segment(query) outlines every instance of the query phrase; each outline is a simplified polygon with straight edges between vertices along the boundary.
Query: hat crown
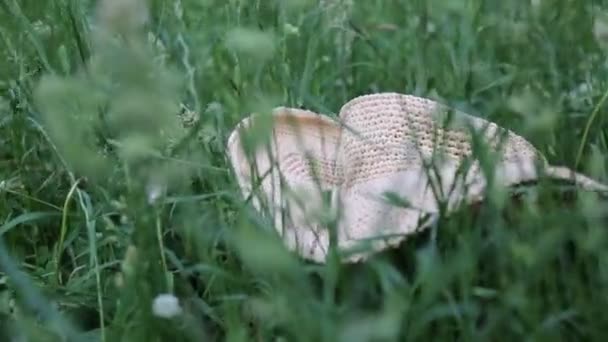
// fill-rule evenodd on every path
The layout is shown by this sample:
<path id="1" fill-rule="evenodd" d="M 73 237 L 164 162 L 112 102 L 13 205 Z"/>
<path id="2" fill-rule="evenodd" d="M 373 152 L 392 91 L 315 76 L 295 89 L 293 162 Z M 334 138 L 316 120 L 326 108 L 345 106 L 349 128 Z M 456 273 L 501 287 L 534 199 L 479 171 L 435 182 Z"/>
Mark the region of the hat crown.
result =
<path id="1" fill-rule="evenodd" d="M 344 126 L 340 141 L 339 164 L 344 165 L 344 181 L 348 184 L 356 183 L 387 174 L 421 167 L 423 159 L 428 161 L 439 156 L 457 164 L 472 154 L 472 130 L 478 131 L 491 150 L 499 153 L 501 162 L 520 160 L 545 159 L 529 142 L 512 132 L 486 120 L 453 110 L 434 101 L 410 95 L 393 93 L 382 93 L 360 96 L 346 103 L 340 110 L 340 118 Z"/>

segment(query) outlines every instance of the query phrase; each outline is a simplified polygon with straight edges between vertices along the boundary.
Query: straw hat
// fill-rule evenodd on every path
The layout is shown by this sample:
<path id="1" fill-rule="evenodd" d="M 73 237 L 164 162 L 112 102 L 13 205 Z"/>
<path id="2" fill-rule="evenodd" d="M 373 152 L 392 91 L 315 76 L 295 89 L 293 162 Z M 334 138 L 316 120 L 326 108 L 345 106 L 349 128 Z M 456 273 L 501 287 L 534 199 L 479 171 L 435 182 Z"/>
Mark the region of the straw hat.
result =
<path id="1" fill-rule="evenodd" d="M 296 251 L 303 258 L 324 263 L 329 250 L 331 231 L 335 231 L 336 245 L 347 263 L 360 261 L 379 251 L 398 244 L 410 234 L 430 226 L 438 216 L 441 207 L 445 207 L 448 213 L 460 205 L 482 200 L 490 179 L 497 185 L 507 187 L 539 179 L 543 174 L 549 178 L 567 180 L 586 190 L 606 192 L 608 187 L 566 168 L 550 166 L 542 155 L 523 138 L 488 121 L 459 112 L 427 99 L 395 93 L 381 93 L 354 98 L 341 108 L 338 121 L 310 111 L 282 107 L 276 108 L 270 116 L 252 115 L 242 120 L 230 135 L 228 142 L 228 154 L 243 195 L 251 199 L 256 209 L 272 216 L 277 230 L 290 250 Z M 476 138 L 496 156 L 494 174 L 485 176 L 478 160 L 473 158 Z M 264 144 L 253 145 L 250 134 L 255 134 L 255 125 L 271 121 L 272 129 Z"/>

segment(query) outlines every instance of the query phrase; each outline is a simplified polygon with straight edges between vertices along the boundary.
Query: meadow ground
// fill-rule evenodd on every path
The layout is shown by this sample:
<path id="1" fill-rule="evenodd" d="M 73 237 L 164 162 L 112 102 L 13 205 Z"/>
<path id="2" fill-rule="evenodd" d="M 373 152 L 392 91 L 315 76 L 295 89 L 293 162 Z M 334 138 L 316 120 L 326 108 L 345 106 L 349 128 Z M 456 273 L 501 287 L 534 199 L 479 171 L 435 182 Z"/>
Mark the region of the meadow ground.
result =
<path id="1" fill-rule="evenodd" d="M 380 254 L 361 265 L 315 264 L 300 261 L 267 233 L 270 227 L 242 198 L 224 155 L 226 138 L 235 123 L 249 112 L 266 112 L 275 105 L 302 107 L 334 116 L 345 101 L 367 92 L 392 91 L 429 97 L 510 128 L 536 145 L 553 164 L 567 165 L 602 181 L 607 179 L 608 134 L 604 102 L 608 94 L 608 20 L 603 14 L 607 1 L 392 0 L 340 1 L 151 0 L 148 13 L 138 0 L 106 1 L 99 7 L 89 0 L 18 1 L 0 0 L 0 341 L 242 341 L 541 340 L 604 340 L 608 327 L 608 239 L 605 203 L 591 193 L 565 193 L 545 184 L 525 190 L 515 202 L 497 194 L 475 209 L 465 208 L 441 220 L 433 230 L 408 239 L 398 250 Z M 181 313 L 168 300 L 161 309 L 170 319 L 152 311 L 155 297 L 164 293 L 176 294 Z"/>

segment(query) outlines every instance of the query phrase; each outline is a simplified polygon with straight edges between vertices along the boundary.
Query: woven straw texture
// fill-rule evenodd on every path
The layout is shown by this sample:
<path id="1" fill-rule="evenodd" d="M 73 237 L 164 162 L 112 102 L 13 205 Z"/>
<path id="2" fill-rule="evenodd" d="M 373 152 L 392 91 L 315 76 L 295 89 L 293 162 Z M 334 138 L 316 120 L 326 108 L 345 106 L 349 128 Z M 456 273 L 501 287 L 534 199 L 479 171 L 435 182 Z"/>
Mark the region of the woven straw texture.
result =
<path id="1" fill-rule="evenodd" d="M 410 234 L 430 226 L 438 215 L 440 202 L 445 202 L 449 212 L 462 204 L 483 200 L 487 179 L 474 157 L 473 137 L 478 137 L 495 161 L 495 183 L 507 187 L 538 178 L 541 169 L 547 177 L 568 180 L 587 190 L 608 191 L 608 187 L 566 168 L 550 166 L 539 152 L 523 138 L 488 121 L 449 108 L 427 99 L 395 93 L 381 93 L 354 98 L 341 108 L 338 122 L 313 112 L 282 107 L 275 109 L 271 116 L 273 129 L 265 144 L 247 147 L 245 136 L 262 116 L 251 115 L 240 122 L 230 136 L 228 143 L 228 154 L 244 196 L 251 196 L 255 208 L 274 217 L 274 224 L 289 249 L 298 252 L 303 258 L 319 262 L 325 262 L 330 244 L 329 223 L 335 222 L 337 246 L 345 255 L 343 261 L 352 262 L 363 260 L 375 252 L 398 244 Z M 403 199 L 407 206 L 398 206 L 387 201 L 388 192 Z M 258 177 L 261 181 L 259 192 L 253 189 Z"/>

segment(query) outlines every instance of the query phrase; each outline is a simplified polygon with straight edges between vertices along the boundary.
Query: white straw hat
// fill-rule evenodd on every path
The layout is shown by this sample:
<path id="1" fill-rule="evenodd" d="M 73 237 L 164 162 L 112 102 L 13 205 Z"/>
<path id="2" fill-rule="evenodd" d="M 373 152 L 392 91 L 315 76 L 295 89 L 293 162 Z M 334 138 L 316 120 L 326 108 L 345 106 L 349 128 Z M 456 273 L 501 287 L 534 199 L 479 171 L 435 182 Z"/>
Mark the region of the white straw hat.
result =
<path id="1" fill-rule="evenodd" d="M 567 180 L 586 190 L 608 191 L 608 187 L 566 168 L 550 166 L 539 152 L 523 138 L 488 121 L 455 111 L 428 99 L 393 93 L 382 93 L 357 97 L 344 105 L 339 112 L 340 122 L 310 111 L 281 107 L 274 110 L 271 116 L 273 126 L 269 144 L 247 145 L 247 138 L 241 134 L 268 117 L 253 115 L 242 120 L 231 134 L 228 141 L 228 154 L 244 197 L 252 196 L 253 205 L 261 212 L 266 211 L 274 217 L 275 226 L 289 249 L 310 260 L 324 262 L 329 251 L 331 222 L 335 222 L 336 244 L 340 252 L 355 248 L 343 258 L 347 263 L 365 259 L 375 252 L 399 244 L 406 236 L 431 225 L 439 213 L 442 202 L 449 213 L 460 205 L 482 200 L 489 180 L 473 156 L 475 136 L 497 156 L 492 177 L 495 184 L 507 187 L 538 179 L 543 174 L 550 178 Z M 254 191 L 258 182 L 260 191 Z M 249 157 L 245 150 L 251 150 Z"/>

